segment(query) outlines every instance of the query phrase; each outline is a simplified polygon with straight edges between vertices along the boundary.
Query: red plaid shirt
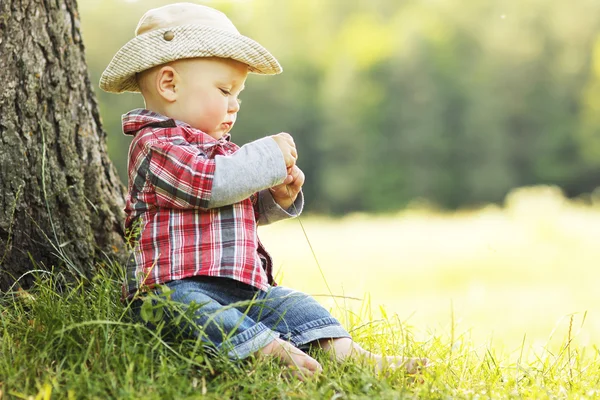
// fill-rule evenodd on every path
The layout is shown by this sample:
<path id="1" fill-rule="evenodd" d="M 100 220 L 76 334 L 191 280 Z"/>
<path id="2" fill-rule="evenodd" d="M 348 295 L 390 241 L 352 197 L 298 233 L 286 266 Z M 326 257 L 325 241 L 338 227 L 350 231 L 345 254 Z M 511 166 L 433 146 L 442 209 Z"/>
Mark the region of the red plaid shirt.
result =
<path id="1" fill-rule="evenodd" d="M 126 228 L 130 233 L 133 252 L 127 267 L 127 296 L 131 296 L 138 290 L 152 285 L 199 275 L 205 275 L 231 278 L 264 290 L 275 284 L 272 277 L 272 260 L 260 242 L 257 235 L 258 208 L 256 195 L 229 206 L 211 209 L 206 208 L 210 198 L 215 166 L 214 156 L 219 155 L 230 155 L 240 148 L 230 141 L 228 135 L 218 140 L 186 124 L 147 110 L 136 109 L 123 116 L 123 133 L 135 136 L 130 146 L 128 167 L 129 183 L 126 201 Z"/>

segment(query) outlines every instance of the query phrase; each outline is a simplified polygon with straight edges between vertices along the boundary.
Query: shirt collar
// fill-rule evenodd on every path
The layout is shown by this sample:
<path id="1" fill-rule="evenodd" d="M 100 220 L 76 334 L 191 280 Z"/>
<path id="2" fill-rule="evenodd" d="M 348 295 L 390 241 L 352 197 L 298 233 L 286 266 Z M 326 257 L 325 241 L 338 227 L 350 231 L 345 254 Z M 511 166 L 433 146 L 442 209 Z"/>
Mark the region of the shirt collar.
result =
<path id="1" fill-rule="evenodd" d="M 149 126 L 168 128 L 182 127 L 185 131 L 189 132 L 197 139 L 201 138 L 200 142 L 217 142 L 221 141 L 214 138 L 202 131 L 194 128 L 185 122 L 173 119 L 153 111 L 146 109 L 139 108 L 122 115 L 122 128 L 124 134 L 133 136 L 142 129 Z M 227 133 L 220 139 L 229 142 L 231 137 L 229 133 Z"/>

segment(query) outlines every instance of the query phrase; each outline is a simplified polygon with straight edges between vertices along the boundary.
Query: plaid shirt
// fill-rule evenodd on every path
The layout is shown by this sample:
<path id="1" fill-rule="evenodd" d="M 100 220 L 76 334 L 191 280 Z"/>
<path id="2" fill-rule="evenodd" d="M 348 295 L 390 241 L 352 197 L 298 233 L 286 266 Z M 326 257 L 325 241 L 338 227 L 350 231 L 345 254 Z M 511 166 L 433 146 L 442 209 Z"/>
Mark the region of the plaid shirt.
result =
<path id="1" fill-rule="evenodd" d="M 127 268 L 127 286 L 125 295 L 130 297 L 139 289 L 166 282 L 201 275 L 232 278 L 265 291 L 269 285 L 276 285 L 272 276 L 272 260 L 257 237 L 258 205 L 258 194 L 254 195 L 240 202 L 219 208 L 207 209 L 215 170 L 215 155 L 231 155 L 240 148 L 231 142 L 229 134 L 218 140 L 180 121 L 176 121 L 148 110 L 136 109 L 123 116 L 123 133 L 135 136 L 130 146 L 128 168 L 129 184 L 125 210 L 127 215 L 126 227 L 132 239 L 133 253 Z"/>

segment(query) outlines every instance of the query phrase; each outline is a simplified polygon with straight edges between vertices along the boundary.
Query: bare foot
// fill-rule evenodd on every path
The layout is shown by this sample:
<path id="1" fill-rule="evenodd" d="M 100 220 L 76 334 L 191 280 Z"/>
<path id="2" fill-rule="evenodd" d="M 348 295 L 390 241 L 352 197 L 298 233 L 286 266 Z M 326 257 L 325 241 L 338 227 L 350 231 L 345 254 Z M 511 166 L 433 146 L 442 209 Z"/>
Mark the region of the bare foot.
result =
<path id="1" fill-rule="evenodd" d="M 421 372 L 423 368 L 430 366 L 430 361 L 426 358 L 416 358 L 400 357 L 392 356 L 384 357 L 377 355 L 373 355 L 377 360 L 377 368 L 378 372 L 383 371 L 387 369 L 391 369 L 404 368 L 408 374 L 412 375 L 417 374 Z"/>
<path id="2" fill-rule="evenodd" d="M 263 348 L 258 353 L 262 356 L 275 356 L 281 363 L 290 368 L 292 374 L 302 380 L 322 371 L 322 367 L 316 360 L 305 353 L 288 342 L 281 339 L 277 338 Z"/>
<path id="3" fill-rule="evenodd" d="M 404 368 L 408 374 L 417 374 L 424 368 L 430 365 L 428 358 L 412 358 L 389 356 L 391 357 L 384 357 L 365 350 L 349 338 L 332 339 L 322 340 L 319 343 L 320 347 L 328 353 L 331 358 L 338 361 L 342 361 L 350 357 L 359 361 L 372 365 L 377 373 L 390 369 Z"/>

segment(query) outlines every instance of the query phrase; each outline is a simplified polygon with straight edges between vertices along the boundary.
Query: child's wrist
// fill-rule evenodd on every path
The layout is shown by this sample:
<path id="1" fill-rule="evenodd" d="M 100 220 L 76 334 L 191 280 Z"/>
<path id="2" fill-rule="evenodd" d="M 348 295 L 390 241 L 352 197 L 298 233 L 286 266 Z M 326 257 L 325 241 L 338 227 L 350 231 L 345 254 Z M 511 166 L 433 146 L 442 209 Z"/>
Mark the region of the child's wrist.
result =
<path id="1" fill-rule="evenodd" d="M 284 209 L 289 209 L 287 208 L 291 207 L 294 202 L 297 195 L 293 196 L 288 192 L 287 192 L 283 195 L 279 194 L 282 193 L 278 190 L 274 188 L 269 188 L 269 190 L 274 200 L 280 207 Z"/>

